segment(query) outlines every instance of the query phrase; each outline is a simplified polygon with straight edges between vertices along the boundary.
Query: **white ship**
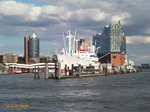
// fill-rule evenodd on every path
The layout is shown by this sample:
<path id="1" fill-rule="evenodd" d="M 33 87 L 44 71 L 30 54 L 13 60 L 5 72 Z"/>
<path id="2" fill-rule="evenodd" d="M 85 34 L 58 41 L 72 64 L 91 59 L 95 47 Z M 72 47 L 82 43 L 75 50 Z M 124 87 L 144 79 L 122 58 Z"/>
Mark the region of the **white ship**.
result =
<path id="1" fill-rule="evenodd" d="M 59 55 L 58 53 L 57 56 L 57 61 L 61 63 L 61 70 L 64 70 L 66 64 L 69 69 L 71 69 L 72 63 L 74 66 L 78 66 L 79 64 L 85 68 L 88 66 L 94 66 L 96 70 L 97 68 L 98 70 L 99 66 L 98 58 L 95 52 L 96 52 L 95 48 L 91 43 L 91 46 L 86 45 L 86 42 L 83 44 L 80 42 L 86 40 L 84 39 L 78 39 L 80 38 L 76 36 L 76 32 L 74 32 L 68 31 L 66 35 L 63 34 L 64 46 L 64 47 Z"/>

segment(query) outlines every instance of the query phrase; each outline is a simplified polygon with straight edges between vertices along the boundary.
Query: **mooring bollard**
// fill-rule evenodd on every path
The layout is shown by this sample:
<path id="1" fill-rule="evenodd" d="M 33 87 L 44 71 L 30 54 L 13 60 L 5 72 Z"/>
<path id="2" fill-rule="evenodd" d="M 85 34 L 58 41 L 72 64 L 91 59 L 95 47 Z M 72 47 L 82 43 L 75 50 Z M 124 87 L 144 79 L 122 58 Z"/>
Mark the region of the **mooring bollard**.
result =
<path id="1" fill-rule="evenodd" d="M 67 74 L 67 65 L 65 63 L 65 77 Z"/>
<path id="2" fill-rule="evenodd" d="M 45 63 L 45 80 L 49 79 L 48 78 L 48 63 Z"/>
<path id="3" fill-rule="evenodd" d="M 57 78 L 60 79 L 61 77 L 61 63 L 58 63 L 58 74 Z"/>
<path id="4" fill-rule="evenodd" d="M 34 69 L 34 79 L 36 79 L 36 66 Z"/>
<path id="5" fill-rule="evenodd" d="M 79 66 L 79 78 L 81 75 L 81 65 L 79 64 L 78 68 Z"/>
<path id="6" fill-rule="evenodd" d="M 40 68 L 38 66 L 38 79 L 40 79 Z"/>
<path id="7" fill-rule="evenodd" d="M 72 68 L 71 72 L 72 74 L 70 75 L 74 75 L 74 64 L 72 64 Z"/>
<path id="8" fill-rule="evenodd" d="M 55 78 L 57 78 L 58 71 L 58 67 L 56 62 L 55 64 Z"/>

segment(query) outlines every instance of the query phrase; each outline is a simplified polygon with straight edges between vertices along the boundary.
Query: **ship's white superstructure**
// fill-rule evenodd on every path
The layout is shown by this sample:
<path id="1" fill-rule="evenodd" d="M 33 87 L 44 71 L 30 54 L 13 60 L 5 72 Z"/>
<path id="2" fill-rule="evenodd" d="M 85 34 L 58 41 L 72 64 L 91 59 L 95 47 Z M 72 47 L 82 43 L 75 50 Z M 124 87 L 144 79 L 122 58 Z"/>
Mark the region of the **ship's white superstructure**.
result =
<path id="1" fill-rule="evenodd" d="M 80 40 L 78 36 L 76 36 L 76 31 L 74 32 L 69 31 L 68 30 L 67 35 L 63 34 L 64 45 L 64 49 L 63 47 L 61 54 L 57 54 L 57 59 L 59 63 L 60 61 L 61 65 L 61 69 L 64 69 L 65 65 L 66 65 L 71 69 L 72 64 L 74 64 L 74 66 L 79 66 L 77 65 L 82 64 L 80 65 L 84 67 L 91 66 L 95 66 L 93 67 L 97 68 L 99 67 L 98 58 L 96 55 L 94 46 L 92 46 L 92 45 L 87 47 L 87 45 L 85 50 L 84 46 L 85 48 L 85 46 L 81 45 L 79 45 Z"/>

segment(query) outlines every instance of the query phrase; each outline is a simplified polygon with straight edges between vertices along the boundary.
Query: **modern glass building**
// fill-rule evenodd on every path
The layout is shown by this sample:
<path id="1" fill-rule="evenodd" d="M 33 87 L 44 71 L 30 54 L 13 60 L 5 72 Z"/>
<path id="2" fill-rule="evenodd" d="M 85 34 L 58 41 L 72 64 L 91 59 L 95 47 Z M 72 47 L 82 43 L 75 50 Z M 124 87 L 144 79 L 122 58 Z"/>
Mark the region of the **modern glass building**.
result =
<path id="1" fill-rule="evenodd" d="M 30 38 L 26 37 L 25 38 L 25 62 L 26 64 L 31 63 L 39 63 L 39 53 L 40 55 L 39 49 L 40 45 L 39 47 L 40 43 L 39 45 L 39 39 L 38 39 L 36 34 L 34 32 L 33 34 L 28 37 Z"/>
<path id="2" fill-rule="evenodd" d="M 29 41 L 29 57 L 31 58 L 35 57 L 39 57 L 39 39 L 35 38 L 31 38 Z"/>
<path id="3" fill-rule="evenodd" d="M 126 52 L 126 41 L 124 33 L 123 33 L 121 24 L 119 21 L 119 23 L 112 25 L 111 24 L 107 26 L 105 26 L 102 34 L 97 34 L 97 35 L 93 37 L 93 43 L 96 47 L 97 49 L 99 46 L 98 54 L 102 54 L 111 53 L 109 52 L 114 53 L 121 53 L 125 54 Z"/>
<path id="4" fill-rule="evenodd" d="M 122 30 L 122 27 L 120 22 L 117 24 L 112 25 L 108 26 L 110 27 L 110 52 L 115 53 L 121 53 L 125 54 L 126 52 L 126 42 L 124 34 Z"/>
<path id="5" fill-rule="evenodd" d="M 122 24 L 121 26 L 120 20 L 117 24 L 113 24 L 112 26 L 112 24 L 105 26 L 103 31 L 101 35 L 100 33 L 95 36 L 93 36 L 93 45 L 95 45 L 98 50 L 98 52 L 97 53 L 100 58 L 100 61 L 103 63 L 114 63 L 114 65 L 123 65 L 124 61 L 125 61 L 126 47 L 126 41 L 125 36 L 122 29 Z M 101 58 L 102 57 L 104 58 Z"/>
<path id="6" fill-rule="evenodd" d="M 109 34 L 110 30 L 110 27 L 109 26 L 105 26 L 102 34 L 98 33 L 97 35 L 93 37 L 93 43 L 96 47 L 98 51 L 97 53 L 100 54 L 106 54 L 110 52 L 110 32 Z"/>

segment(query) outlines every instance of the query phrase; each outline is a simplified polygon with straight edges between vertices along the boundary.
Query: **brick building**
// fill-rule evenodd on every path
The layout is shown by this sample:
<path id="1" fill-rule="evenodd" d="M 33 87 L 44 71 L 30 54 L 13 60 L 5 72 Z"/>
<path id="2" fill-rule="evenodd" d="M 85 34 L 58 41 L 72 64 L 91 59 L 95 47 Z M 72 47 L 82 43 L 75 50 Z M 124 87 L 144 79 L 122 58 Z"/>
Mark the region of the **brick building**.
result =
<path id="1" fill-rule="evenodd" d="M 8 54 L 0 55 L 0 59 L 2 63 L 17 63 L 18 61 L 18 55 L 17 55 L 10 53 L 6 53 Z"/>
<path id="2" fill-rule="evenodd" d="M 85 39 L 80 39 L 78 42 L 78 49 L 88 50 L 89 48 L 88 49 L 89 45 L 89 41 Z"/>

